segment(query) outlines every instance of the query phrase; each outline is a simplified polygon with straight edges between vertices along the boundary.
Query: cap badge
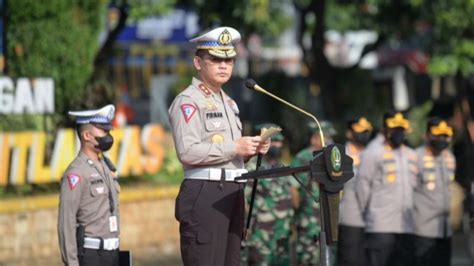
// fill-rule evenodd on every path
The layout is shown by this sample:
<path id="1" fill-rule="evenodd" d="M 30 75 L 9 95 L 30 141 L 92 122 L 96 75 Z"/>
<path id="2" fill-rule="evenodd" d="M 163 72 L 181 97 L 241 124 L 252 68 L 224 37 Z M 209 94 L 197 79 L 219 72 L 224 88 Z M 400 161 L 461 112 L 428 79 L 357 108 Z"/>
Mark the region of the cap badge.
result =
<path id="1" fill-rule="evenodd" d="M 232 39 L 232 37 L 228 30 L 226 29 L 219 35 L 218 40 L 219 44 L 223 45 L 227 45 L 231 43 Z"/>

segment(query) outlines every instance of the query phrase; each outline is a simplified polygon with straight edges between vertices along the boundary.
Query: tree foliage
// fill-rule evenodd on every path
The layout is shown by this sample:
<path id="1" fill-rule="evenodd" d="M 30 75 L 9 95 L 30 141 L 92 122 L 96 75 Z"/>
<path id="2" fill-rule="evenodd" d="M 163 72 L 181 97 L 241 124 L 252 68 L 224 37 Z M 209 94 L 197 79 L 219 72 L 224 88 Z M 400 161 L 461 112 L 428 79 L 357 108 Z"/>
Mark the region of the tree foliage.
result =
<path id="1" fill-rule="evenodd" d="M 53 77 L 55 84 L 55 96 L 56 112 L 61 114 L 55 118 L 67 118 L 66 110 L 88 107 L 98 107 L 92 105 L 113 100 L 108 83 L 101 76 L 107 68 L 107 59 L 111 55 L 117 37 L 128 21 L 134 21 L 146 16 L 161 14 L 169 10 L 176 0 L 100 0 L 96 1 L 82 0 L 55 0 L 47 1 L 25 0 L 7 1 L 7 33 L 6 37 L 7 47 L 7 74 L 13 78 L 24 77 Z M 99 38 L 100 33 L 106 30 L 106 19 L 108 15 L 108 7 L 116 6 L 119 11 L 119 15 L 116 27 L 107 33 L 105 39 L 101 44 Z M 19 121 L 38 120 L 29 116 L 22 118 L 10 116 L 6 120 L 7 124 L 15 123 L 16 128 L 31 129 L 38 128 L 38 123 L 16 123 Z"/>
<path id="2" fill-rule="evenodd" d="M 277 36 L 282 33 L 285 28 L 291 25 L 291 20 L 285 12 L 290 2 L 282 0 L 256 0 L 234 1 L 204 0 L 178 0 L 178 4 L 192 8 L 199 14 L 199 23 L 202 28 L 207 28 L 219 26 L 229 26 L 237 28 L 242 34 L 242 38 L 248 38 L 248 34 L 255 33 L 261 36 L 270 38 Z"/>
<path id="3" fill-rule="evenodd" d="M 104 2 L 82 0 L 72 1 L 56 0 L 46 1 L 24 0 L 16 0 L 8 2 L 7 9 L 8 19 L 6 40 L 7 44 L 7 74 L 13 78 L 24 77 L 53 77 L 55 84 L 55 94 L 56 110 L 60 113 L 64 113 L 69 107 L 77 105 L 78 100 L 84 95 L 82 93 L 88 79 L 93 71 L 92 62 L 99 47 L 98 36 L 102 20 Z"/>

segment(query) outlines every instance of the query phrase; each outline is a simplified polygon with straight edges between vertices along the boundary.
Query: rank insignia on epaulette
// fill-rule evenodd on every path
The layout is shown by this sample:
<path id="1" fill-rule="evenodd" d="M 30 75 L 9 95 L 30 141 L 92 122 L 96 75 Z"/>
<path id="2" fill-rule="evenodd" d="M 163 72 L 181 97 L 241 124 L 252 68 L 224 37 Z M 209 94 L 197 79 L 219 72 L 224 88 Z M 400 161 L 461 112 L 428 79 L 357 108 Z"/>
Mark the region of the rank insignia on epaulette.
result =
<path id="1" fill-rule="evenodd" d="M 212 95 L 212 91 L 203 84 L 202 83 L 198 85 L 199 89 L 203 92 L 206 97 L 210 97 Z"/>

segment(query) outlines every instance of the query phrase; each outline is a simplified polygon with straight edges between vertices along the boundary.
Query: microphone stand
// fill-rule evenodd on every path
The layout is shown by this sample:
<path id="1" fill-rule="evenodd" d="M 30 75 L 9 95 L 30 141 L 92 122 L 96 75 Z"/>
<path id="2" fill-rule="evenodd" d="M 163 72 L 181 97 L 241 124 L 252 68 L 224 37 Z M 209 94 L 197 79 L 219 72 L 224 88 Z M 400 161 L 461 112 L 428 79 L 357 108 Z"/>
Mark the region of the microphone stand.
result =
<path id="1" fill-rule="evenodd" d="M 254 80 L 250 79 L 245 82 L 245 86 L 250 89 L 252 89 L 265 94 L 275 99 L 296 110 L 300 112 L 313 119 L 316 123 L 318 125 L 321 142 L 323 148 L 326 147 L 324 136 L 321 126 L 318 120 L 315 116 L 308 112 L 290 103 L 271 93 L 260 87 Z M 321 226 L 321 230 L 319 238 L 320 250 L 321 262 L 320 262 L 322 266 L 331 266 L 330 257 L 330 252 L 327 246 L 327 241 L 325 232 L 326 228 L 324 217 L 323 205 L 322 203 L 327 201 L 323 197 L 323 193 L 319 193 L 319 199 L 321 208 L 320 215 Z M 319 184 L 319 189 L 322 190 L 322 186 L 323 185 Z M 255 182 L 254 185 L 255 188 Z"/>
<path id="2" fill-rule="evenodd" d="M 258 179 L 254 179 L 252 187 L 251 199 L 250 200 L 249 211 L 247 219 L 246 230 L 247 232 L 250 226 L 251 217 L 254 204 L 255 197 L 258 181 Z M 262 161 L 262 154 L 259 153 L 257 159 L 256 170 L 254 171 L 258 171 L 261 165 Z"/>

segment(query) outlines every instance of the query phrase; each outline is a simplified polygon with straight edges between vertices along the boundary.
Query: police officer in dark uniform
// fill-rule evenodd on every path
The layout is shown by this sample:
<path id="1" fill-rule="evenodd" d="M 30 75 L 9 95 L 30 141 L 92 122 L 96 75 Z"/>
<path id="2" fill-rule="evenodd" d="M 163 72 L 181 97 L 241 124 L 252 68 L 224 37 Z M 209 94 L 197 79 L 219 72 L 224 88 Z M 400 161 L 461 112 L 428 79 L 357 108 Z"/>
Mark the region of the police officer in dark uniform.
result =
<path id="1" fill-rule="evenodd" d="M 58 224 L 59 245 L 63 262 L 67 266 L 85 265 L 110 266 L 119 264 L 119 208 L 118 195 L 120 187 L 113 171 L 114 167 L 102 153 L 110 149 L 113 144 L 113 139 L 109 132 L 112 128 L 111 123 L 115 110 L 114 105 L 108 105 L 98 110 L 69 112 L 69 114 L 76 117 L 77 131 L 81 145 L 79 154 L 69 166 L 62 177 L 61 182 Z"/>
<path id="2" fill-rule="evenodd" d="M 181 254 L 184 265 L 240 265 L 240 246 L 243 235 L 244 207 L 243 183 L 236 182 L 235 178 L 246 172 L 244 162 L 258 153 L 265 154 L 270 146 L 270 141 L 262 141 L 261 136 L 241 137 L 242 126 L 237 105 L 221 88 L 231 78 L 236 52 L 233 44 L 241 39 L 238 31 L 229 27 L 219 27 L 190 41 L 198 44 L 193 63 L 198 75 L 186 89 L 175 98 L 169 110 L 170 119 L 176 151 L 184 169 L 184 178 L 176 203 L 175 215 L 180 224 L 180 234 Z"/>

